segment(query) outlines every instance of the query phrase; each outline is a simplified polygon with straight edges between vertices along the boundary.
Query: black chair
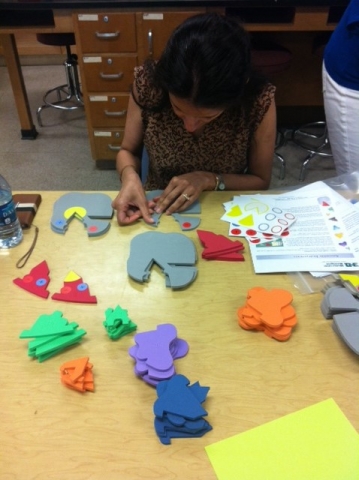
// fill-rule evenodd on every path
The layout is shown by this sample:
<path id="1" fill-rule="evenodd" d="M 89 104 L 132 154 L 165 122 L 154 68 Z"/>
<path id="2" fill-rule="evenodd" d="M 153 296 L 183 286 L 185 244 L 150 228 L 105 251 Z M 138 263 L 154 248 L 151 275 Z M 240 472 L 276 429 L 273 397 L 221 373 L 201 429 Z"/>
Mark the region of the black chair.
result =
<path id="1" fill-rule="evenodd" d="M 48 90 L 43 97 L 44 104 L 37 109 L 37 119 L 39 126 L 43 126 L 41 115 L 42 110 L 51 107 L 62 110 L 72 111 L 83 107 L 84 105 L 82 98 L 81 88 L 79 79 L 78 68 L 77 55 L 71 52 L 71 46 L 75 44 L 75 35 L 72 33 L 42 33 L 37 35 L 37 40 L 41 43 L 47 45 L 65 47 L 67 54 L 64 63 L 67 83 Z"/>

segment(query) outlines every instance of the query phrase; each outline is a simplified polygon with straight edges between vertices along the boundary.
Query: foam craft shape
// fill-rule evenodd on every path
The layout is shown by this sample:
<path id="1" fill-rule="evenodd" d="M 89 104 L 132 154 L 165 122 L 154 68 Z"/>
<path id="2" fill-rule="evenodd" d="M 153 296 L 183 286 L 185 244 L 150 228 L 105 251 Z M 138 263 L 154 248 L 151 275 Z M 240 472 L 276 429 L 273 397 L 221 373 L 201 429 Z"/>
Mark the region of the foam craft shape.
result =
<path id="1" fill-rule="evenodd" d="M 99 236 L 107 232 L 110 227 L 110 220 L 113 216 L 113 209 L 111 205 L 112 200 L 108 195 L 100 193 L 86 193 L 70 192 L 60 197 L 54 204 L 52 217 L 50 222 L 52 230 L 56 233 L 65 234 L 71 221 L 75 218 L 79 219 L 86 227 L 88 236 Z"/>
<path id="2" fill-rule="evenodd" d="M 173 213 L 172 216 L 179 224 L 181 228 L 182 231 L 187 231 L 192 230 L 197 228 L 200 223 L 200 218 L 181 215 L 177 213 Z"/>
<path id="3" fill-rule="evenodd" d="M 204 447 L 218 480 L 290 480 L 357 480 L 359 476 L 359 435 L 332 398 L 321 402 L 236 435 Z"/>
<path id="4" fill-rule="evenodd" d="M 128 316 L 128 311 L 123 309 L 119 305 L 114 309 L 110 309 L 110 308 L 105 311 L 105 316 L 106 318 L 103 324 L 107 332 L 109 337 L 113 340 L 117 340 L 123 336 L 128 334 L 137 329 L 137 325 L 130 320 Z"/>
<path id="5" fill-rule="evenodd" d="M 90 391 L 94 391 L 93 373 L 92 371 L 93 365 L 89 361 L 89 357 L 83 357 L 78 359 L 66 362 L 60 368 L 61 380 L 64 385 L 70 388 L 81 392 Z"/>
<path id="6" fill-rule="evenodd" d="M 152 266 L 156 264 L 162 269 L 166 279 L 166 286 L 175 289 L 182 288 L 187 286 L 194 281 L 197 275 L 197 268 L 194 266 L 197 260 L 197 254 L 193 241 L 182 234 L 176 233 L 146 232 L 136 236 L 131 240 L 130 249 L 130 255 L 127 262 L 127 267 L 128 275 L 135 281 L 142 283 L 149 279 Z"/>
<path id="7" fill-rule="evenodd" d="M 246 304 L 237 310 L 238 324 L 245 330 L 254 330 L 261 331 L 266 335 L 279 341 L 285 341 L 289 339 L 291 335 L 293 327 L 297 324 L 297 318 L 294 308 L 288 302 L 292 297 L 290 293 L 279 289 L 266 290 L 262 287 L 254 287 L 247 292 L 247 299 Z M 263 318 L 263 311 L 265 315 Z"/>
<path id="8" fill-rule="evenodd" d="M 197 230 L 197 234 L 201 243 L 205 250 L 202 253 L 202 258 L 209 259 L 220 260 L 239 261 L 243 261 L 244 257 L 239 252 L 244 249 L 242 242 L 238 241 L 233 241 L 222 235 L 219 235 L 209 231 Z"/>
<path id="9" fill-rule="evenodd" d="M 33 325 L 29 330 L 23 330 L 18 337 L 22 339 L 30 338 L 34 339 L 28 343 L 28 356 L 35 357 L 41 362 L 55 355 L 60 352 L 65 348 L 73 345 L 79 342 L 86 333 L 84 329 L 77 329 L 78 324 L 74 322 L 69 323 L 68 320 L 62 317 L 62 312 L 56 311 L 49 315 L 40 315 Z"/>
<path id="10" fill-rule="evenodd" d="M 89 288 L 87 284 L 83 282 L 82 278 L 74 272 L 70 271 L 64 280 L 64 284 L 60 292 L 53 294 L 51 298 L 55 300 L 66 302 L 83 303 L 88 303 L 93 304 L 98 302 L 96 296 L 90 296 Z"/>
<path id="11" fill-rule="evenodd" d="M 44 298 L 48 298 L 50 292 L 46 289 L 50 281 L 49 273 L 49 269 L 46 261 L 43 261 L 36 266 L 31 269 L 29 273 L 22 278 L 17 278 L 13 280 L 13 283 L 23 289 L 37 296 Z"/>
<path id="12" fill-rule="evenodd" d="M 292 302 L 293 298 L 292 294 L 286 290 L 278 289 L 274 289 L 267 291 L 264 289 L 260 290 L 256 289 L 252 289 L 248 291 L 247 300 L 247 304 L 253 309 L 260 313 L 260 317 L 263 323 L 270 328 L 273 328 L 281 326 L 283 319 L 281 312 L 281 310 Z"/>
<path id="13" fill-rule="evenodd" d="M 201 404 L 206 398 L 209 387 L 201 387 L 197 381 L 195 385 L 189 385 L 189 380 L 182 375 L 175 375 L 171 379 L 160 382 L 156 387 L 158 398 L 155 402 L 153 409 L 155 414 L 154 427 L 159 439 L 163 444 L 167 445 L 171 443 L 171 438 L 181 438 L 200 437 L 212 429 L 209 423 L 202 417 L 208 414 Z"/>
<path id="14" fill-rule="evenodd" d="M 359 355 L 359 312 L 348 312 L 350 313 L 345 313 L 334 315 L 333 318 L 332 328 L 346 344 L 348 347 L 358 355 Z"/>
<path id="15" fill-rule="evenodd" d="M 359 311 L 359 302 L 345 287 L 337 286 L 333 286 L 326 290 L 320 306 L 323 316 L 328 319 L 332 318 L 334 314 L 346 313 L 347 312 Z"/>
<path id="16" fill-rule="evenodd" d="M 188 343 L 184 340 L 177 338 L 177 331 L 175 326 L 170 324 L 163 324 L 157 326 L 156 330 L 149 331 L 136 334 L 134 338 L 136 344 L 129 349 L 129 354 L 136 362 L 134 370 L 136 375 L 140 377 L 147 383 L 156 387 L 159 381 L 166 380 L 175 375 L 175 369 L 173 363 L 175 359 L 185 356 L 189 351 Z"/>

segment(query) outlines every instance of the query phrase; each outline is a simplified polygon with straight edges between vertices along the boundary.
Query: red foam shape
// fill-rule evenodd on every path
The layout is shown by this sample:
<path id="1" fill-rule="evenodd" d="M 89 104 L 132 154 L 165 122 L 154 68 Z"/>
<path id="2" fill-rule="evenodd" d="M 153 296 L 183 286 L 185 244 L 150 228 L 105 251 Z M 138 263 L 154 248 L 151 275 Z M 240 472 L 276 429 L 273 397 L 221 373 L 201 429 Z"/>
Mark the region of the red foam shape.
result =
<path id="1" fill-rule="evenodd" d="M 81 303 L 89 303 L 93 304 L 98 302 L 96 296 L 91 296 L 89 290 L 88 285 L 83 282 L 82 277 L 77 280 L 73 281 L 64 281 L 64 284 L 60 292 L 53 294 L 51 298 L 55 300 L 66 302 Z M 83 289 L 80 287 L 83 286 Z"/>
<path id="2" fill-rule="evenodd" d="M 13 283 L 23 289 L 33 294 L 43 298 L 48 298 L 50 292 L 46 289 L 50 281 L 49 273 L 49 269 L 46 260 L 31 269 L 29 273 L 22 278 L 17 278 L 13 280 Z"/>
<path id="3" fill-rule="evenodd" d="M 206 258 L 221 255 L 227 253 L 231 253 L 240 251 L 244 249 L 244 245 L 239 240 L 233 241 L 222 235 L 219 235 L 209 231 L 197 230 L 197 233 L 201 243 L 204 248 L 204 253 Z"/>
<path id="4" fill-rule="evenodd" d="M 202 258 L 209 260 L 236 261 L 244 261 L 244 256 L 241 254 L 237 252 L 231 252 L 222 254 L 218 254 L 213 256 L 207 256 L 205 252 L 202 253 Z"/>

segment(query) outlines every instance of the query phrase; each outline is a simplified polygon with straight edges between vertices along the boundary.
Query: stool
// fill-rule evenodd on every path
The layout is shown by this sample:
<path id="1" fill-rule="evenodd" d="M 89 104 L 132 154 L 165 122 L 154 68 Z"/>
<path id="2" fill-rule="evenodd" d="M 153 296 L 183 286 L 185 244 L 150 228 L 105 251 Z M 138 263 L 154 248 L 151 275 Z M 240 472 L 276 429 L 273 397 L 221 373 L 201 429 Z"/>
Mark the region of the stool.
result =
<path id="1" fill-rule="evenodd" d="M 275 79 L 275 76 L 281 73 L 289 68 L 292 60 L 292 54 L 288 49 L 269 40 L 263 40 L 254 39 L 252 42 L 251 56 L 253 68 L 270 79 Z M 286 168 L 286 162 L 283 156 L 277 150 L 285 144 L 285 137 L 281 131 L 277 130 L 275 149 L 274 154 L 276 159 L 280 162 L 281 166 L 279 175 L 279 179 L 282 180 L 285 178 Z"/>
<path id="2" fill-rule="evenodd" d="M 304 181 L 306 170 L 310 162 L 315 156 L 326 157 L 332 157 L 329 140 L 327 132 L 326 122 L 322 120 L 314 122 L 308 123 L 292 130 L 291 136 L 291 140 L 297 145 L 308 152 L 308 154 L 303 161 L 300 172 L 299 181 Z M 312 54 L 322 59 L 325 47 L 332 33 L 333 32 L 324 32 L 314 38 L 312 46 Z"/>
<path id="3" fill-rule="evenodd" d="M 43 100 L 44 104 L 37 109 L 37 118 L 38 124 L 42 127 L 41 113 L 43 109 L 51 107 L 62 110 L 75 110 L 83 107 L 84 103 L 83 104 L 81 89 L 79 80 L 78 69 L 77 55 L 71 52 L 71 45 L 75 45 L 75 35 L 72 33 L 46 33 L 42 34 L 37 34 L 37 40 L 42 44 L 54 46 L 64 46 L 66 49 L 67 55 L 63 64 L 65 68 L 67 83 L 51 89 L 45 93 Z M 51 96 L 55 97 L 54 99 L 50 99 Z"/>

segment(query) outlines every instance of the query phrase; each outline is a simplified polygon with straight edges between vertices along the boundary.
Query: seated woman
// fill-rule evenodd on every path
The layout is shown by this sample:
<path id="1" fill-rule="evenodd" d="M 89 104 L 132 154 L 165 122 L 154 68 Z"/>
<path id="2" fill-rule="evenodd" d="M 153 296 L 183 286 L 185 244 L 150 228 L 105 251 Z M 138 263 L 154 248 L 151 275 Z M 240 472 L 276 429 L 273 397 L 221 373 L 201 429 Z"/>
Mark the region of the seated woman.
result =
<path id="1" fill-rule="evenodd" d="M 113 204 L 120 225 L 130 224 L 142 217 L 150 224 L 152 212 L 171 214 L 185 210 L 206 190 L 263 190 L 269 187 L 271 177 L 276 131 L 275 87 L 251 69 L 250 44 L 249 36 L 237 20 L 212 13 L 190 17 L 173 32 L 159 61 L 149 61 L 135 69 L 135 78 L 130 98 L 122 147 L 117 156 L 117 168 L 121 182 L 121 189 Z M 149 156 L 149 169 L 146 182 L 143 187 L 140 176 L 140 156 L 144 144 Z M 160 197 L 150 202 L 146 201 L 145 190 L 164 189 Z"/>

